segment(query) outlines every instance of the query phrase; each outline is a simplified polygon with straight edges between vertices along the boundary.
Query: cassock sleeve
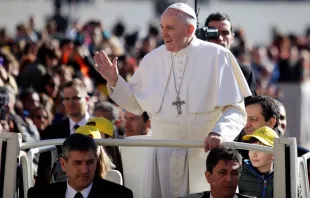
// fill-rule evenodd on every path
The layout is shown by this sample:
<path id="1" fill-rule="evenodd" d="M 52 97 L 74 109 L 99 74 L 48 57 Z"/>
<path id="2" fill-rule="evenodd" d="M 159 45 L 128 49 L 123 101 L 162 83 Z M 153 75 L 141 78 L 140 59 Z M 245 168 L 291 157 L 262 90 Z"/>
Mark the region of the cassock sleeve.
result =
<path id="1" fill-rule="evenodd" d="M 233 105 L 229 105 L 224 107 L 220 107 L 222 108 L 222 114 L 211 131 L 215 133 L 219 134 L 223 137 L 225 141 L 233 141 L 240 132 L 244 127 L 246 123 L 247 117 L 246 110 L 245 112 L 244 102 L 243 102 Z"/>
<path id="2" fill-rule="evenodd" d="M 114 101 L 120 106 L 126 110 L 132 113 L 138 115 L 140 115 L 144 112 L 143 111 L 135 97 L 133 93 L 133 89 L 131 85 L 127 82 L 120 76 L 119 76 L 115 87 L 113 88 L 112 88 L 109 86 L 107 86 L 109 90 L 111 99 Z"/>
<path id="3" fill-rule="evenodd" d="M 244 127 L 246 123 L 247 119 L 247 115 L 245 109 L 244 102 L 244 97 L 250 96 L 251 92 L 238 64 L 236 60 L 232 54 L 228 50 L 228 52 L 224 58 L 220 56 L 220 58 L 225 66 L 222 67 L 219 78 L 221 83 L 220 84 L 218 92 L 219 94 L 217 106 L 221 111 L 222 113 L 211 132 L 219 133 L 226 141 L 233 141 Z M 241 101 L 239 100 L 233 99 L 234 97 L 238 98 L 240 97 Z M 228 61 L 222 61 L 226 59 Z"/>

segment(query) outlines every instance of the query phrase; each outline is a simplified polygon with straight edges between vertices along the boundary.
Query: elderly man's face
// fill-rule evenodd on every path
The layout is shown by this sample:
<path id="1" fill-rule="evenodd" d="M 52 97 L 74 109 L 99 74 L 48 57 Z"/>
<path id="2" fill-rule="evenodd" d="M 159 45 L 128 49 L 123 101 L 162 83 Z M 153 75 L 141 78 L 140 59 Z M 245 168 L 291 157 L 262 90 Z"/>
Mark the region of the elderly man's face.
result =
<path id="1" fill-rule="evenodd" d="M 184 22 L 186 21 L 182 21 L 180 14 L 183 13 L 174 9 L 168 9 L 162 14 L 161 18 L 161 22 L 162 36 L 167 50 L 173 52 L 177 52 L 184 48 L 187 44 L 186 43 L 187 37 L 191 36 L 190 35 L 189 30 L 189 25 Z"/>
<path id="2" fill-rule="evenodd" d="M 241 164 L 236 161 L 230 160 L 228 161 L 220 160 L 213 169 L 211 173 L 207 171 L 205 172 L 205 176 L 207 180 L 211 187 L 211 191 L 213 195 L 213 196 L 224 197 L 233 197 L 235 194 L 236 189 L 239 182 L 241 171 Z"/>

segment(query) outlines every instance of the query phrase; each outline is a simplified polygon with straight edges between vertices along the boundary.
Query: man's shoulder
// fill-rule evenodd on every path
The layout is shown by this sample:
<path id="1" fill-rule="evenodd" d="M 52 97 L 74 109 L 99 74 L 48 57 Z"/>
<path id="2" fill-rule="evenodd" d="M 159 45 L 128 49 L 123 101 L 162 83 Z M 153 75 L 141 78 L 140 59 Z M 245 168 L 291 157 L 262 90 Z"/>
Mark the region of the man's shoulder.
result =
<path id="1" fill-rule="evenodd" d="M 238 142 L 242 142 L 243 131 L 241 131 L 236 137 L 233 141 Z"/>
<path id="2" fill-rule="evenodd" d="M 184 196 L 180 197 L 181 198 L 209 198 L 210 196 L 210 191 L 204 191 L 206 192 L 197 193 Z"/>
<path id="3" fill-rule="evenodd" d="M 124 186 L 121 185 L 113 182 L 108 181 L 108 180 L 98 178 L 94 180 L 94 184 L 93 187 L 94 187 L 101 191 L 103 189 L 110 191 L 108 192 L 113 192 L 113 194 L 118 195 L 116 194 L 121 194 L 132 195 L 132 191 Z"/>
<path id="4" fill-rule="evenodd" d="M 61 182 L 52 184 L 45 185 L 32 187 L 28 189 L 28 197 L 31 198 L 37 198 L 42 197 L 42 194 L 44 194 L 44 196 L 50 198 L 48 197 L 53 197 L 57 195 L 58 196 L 62 194 L 60 193 L 65 193 L 66 187 L 66 182 Z"/>
<path id="5" fill-rule="evenodd" d="M 68 116 L 58 122 L 50 125 L 46 128 L 43 134 L 43 138 L 42 139 L 60 138 L 64 138 L 62 136 L 60 137 L 59 138 L 57 134 L 60 134 L 65 132 L 65 130 L 69 130 L 69 125 L 70 125 Z"/>
<path id="6" fill-rule="evenodd" d="M 52 129 L 64 127 L 65 125 L 69 125 L 70 124 L 69 122 L 69 118 L 67 117 L 64 118 L 48 126 L 47 129 Z"/>
<path id="7" fill-rule="evenodd" d="M 122 188 L 122 187 L 126 188 L 125 187 L 119 184 L 103 179 L 99 178 L 95 178 L 94 180 L 94 184 L 96 184 L 98 186 L 104 186 L 102 185 L 109 186 L 118 187 Z"/>
<path id="8" fill-rule="evenodd" d="M 47 127 L 48 128 L 52 128 L 63 127 L 65 125 L 69 124 L 69 119 L 70 118 L 66 117 L 62 119 L 57 122 L 52 124 Z"/>
<path id="9" fill-rule="evenodd" d="M 238 193 L 235 194 L 237 198 L 257 198 L 253 196 L 249 196 Z"/>
<path id="10" fill-rule="evenodd" d="M 209 198 L 210 196 L 210 191 L 204 191 L 206 192 L 192 194 L 190 195 L 179 197 L 182 198 Z M 234 197 L 232 198 L 256 198 L 256 197 L 244 195 L 239 193 L 236 193 Z"/>
<path id="11" fill-rule="evenodd" d="M 239 65 L 242 71 L 247 73 L 251 73 L 252 72 L 252 68 L 249 66 L 245 64 L 238 62 Z"/>
<path id="12" fill-rule="evenodd" d="M 185 196 L 179 197 L 182 198 L 203 198 L 203 193 L 194 193 L 196 194 L 192 194 Z"/>

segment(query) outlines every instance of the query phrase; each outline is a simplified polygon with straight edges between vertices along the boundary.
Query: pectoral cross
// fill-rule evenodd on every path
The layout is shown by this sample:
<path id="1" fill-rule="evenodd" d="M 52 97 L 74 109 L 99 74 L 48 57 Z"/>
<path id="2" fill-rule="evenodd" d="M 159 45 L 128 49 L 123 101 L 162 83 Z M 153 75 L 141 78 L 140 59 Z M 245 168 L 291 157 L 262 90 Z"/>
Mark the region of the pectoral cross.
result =
<path id="1" fill-rule="evenodd" d="M 179 95 L 178 97 L 177 95 L 176 100 L 177 101 L 173 102 L 172 103 L 173 106 L 177 106 L 177 110 L 179 115 L 181 115 L 182 114 L 181 105 L 185 104 L 185 101 L 181 101 Z"/>

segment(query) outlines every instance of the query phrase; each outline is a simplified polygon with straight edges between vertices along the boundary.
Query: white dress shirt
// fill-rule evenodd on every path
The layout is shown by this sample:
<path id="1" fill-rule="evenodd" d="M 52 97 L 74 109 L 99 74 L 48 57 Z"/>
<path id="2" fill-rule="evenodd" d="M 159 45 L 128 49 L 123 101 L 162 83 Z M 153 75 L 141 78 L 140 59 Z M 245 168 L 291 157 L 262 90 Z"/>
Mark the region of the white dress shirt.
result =
<path id="1" fill-rule="evenodd" d="M 70 186 L 67 180 L 67 187 L 66 191 L 65 198 L 74 198 L 75 194 L 79 191 L 77 191 Z M 83 196 L 83 198 L 87 198 L 91 190 L 93 184 L 92 182 L 89 186 L 81 191 L 80 192 Z"/>
<path id="2" fill-rule="evenodd" d="M 86 125 L 87 121 L 89 120 L 90 116 L 88 112 L 86 112 L 84 117 L 77 123 L 76 123 L 70 118 L 69 117 L 70 129 L 70 134 L 76 133 L 75 132 L 74 126 L 76 125 L 76 124 L 80 126 L 82 126 Z"/>

